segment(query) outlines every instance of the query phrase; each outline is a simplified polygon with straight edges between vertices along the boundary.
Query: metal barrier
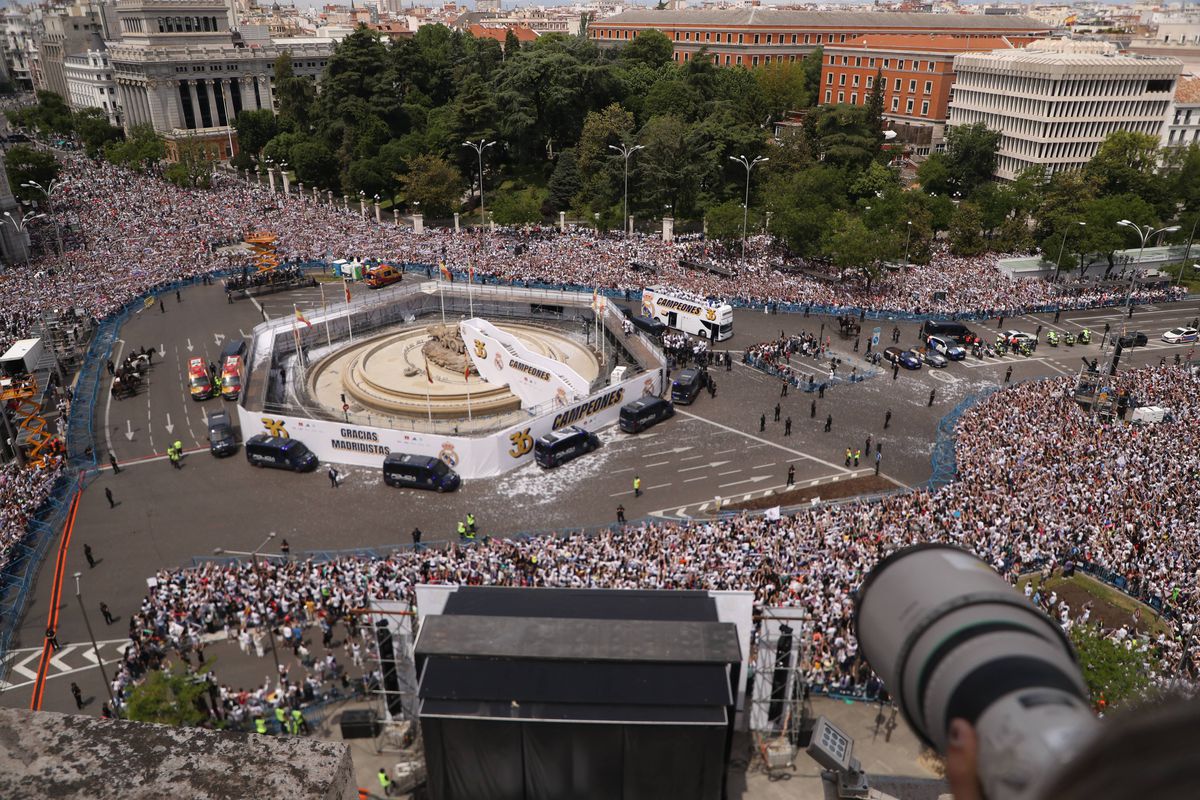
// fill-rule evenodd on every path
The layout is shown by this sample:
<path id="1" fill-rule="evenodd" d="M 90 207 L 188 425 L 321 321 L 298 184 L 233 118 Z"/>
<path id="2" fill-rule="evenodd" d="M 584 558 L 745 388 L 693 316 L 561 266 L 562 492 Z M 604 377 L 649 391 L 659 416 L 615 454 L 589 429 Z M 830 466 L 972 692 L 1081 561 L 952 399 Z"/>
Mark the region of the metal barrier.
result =
<path id="1" fill-rule="evenodd" d="M 957 426 L 964 412 L 980 401 L 996 392 L 1001 387 L 993 387 L 971 395 L 961 401 L 939 421 L 936 441 L 931 456 L 932 474 L 925 486 L 931 490 L 946 486 L 954 480 L 957 474 L 956 445 Z"/>

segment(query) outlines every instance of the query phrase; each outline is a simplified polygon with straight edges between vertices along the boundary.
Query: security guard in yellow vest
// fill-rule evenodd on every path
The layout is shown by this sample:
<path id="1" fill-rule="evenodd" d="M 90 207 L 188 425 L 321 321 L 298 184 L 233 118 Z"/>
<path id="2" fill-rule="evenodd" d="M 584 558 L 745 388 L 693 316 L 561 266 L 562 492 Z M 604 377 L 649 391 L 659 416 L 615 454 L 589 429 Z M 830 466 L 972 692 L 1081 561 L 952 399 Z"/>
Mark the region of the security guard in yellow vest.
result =
<path id="1" fill-rule="evenodd" d="M 302 711 L 299 709 L 293 709 L 291 713 L 292 717 L 292 734 L 297 736 L 301 734 L 302 730 L 305 727 L 305 723 Z"/>
<path id="2" fill-rule="evenodd" d="M 274 711 L 280 734 L 283 734 L 286 730 L 286 713 L 282 705 L 276 707 Z"/>
<path id="3" fill-rule="evenodd" d="M 266 735 L 268 733 L 265 719 L 260 716 L 255 718 L 254 722 L 255 724 L 255 732 L 262 735 Z"/>
<path id="4" fill-rule="evenodd" d="M 457 524 L 457 532 L 461 541 L 466 538 L 467 530 L 466 526 L 464 522 L 460 520 Z"/>
<path id="5" fill-rule="evenodd" d="M 381 768 L 378 774 L 378 779 L 385 796 L 391 796 L 392 792 L 392 782 L 387 773 L 385 768 Z"/>
<path id="6" fill-rule="evenodd" d="M 466 517 L 466 522 L 467 530 L 469 534 L 474 534 L 476 530 L 476 522 L 473 513 L 468 513 Z"/>

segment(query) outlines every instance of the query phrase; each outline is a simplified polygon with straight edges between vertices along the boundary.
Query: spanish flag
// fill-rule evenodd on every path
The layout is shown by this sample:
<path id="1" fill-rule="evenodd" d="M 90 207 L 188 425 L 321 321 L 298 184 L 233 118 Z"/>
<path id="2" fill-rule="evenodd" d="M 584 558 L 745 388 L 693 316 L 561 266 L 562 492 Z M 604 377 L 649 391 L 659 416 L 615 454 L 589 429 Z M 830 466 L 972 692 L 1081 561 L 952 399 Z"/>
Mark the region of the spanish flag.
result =
<path id="1" fill-rule="evenodd" d="M 349 287 L 349 281 L 344 279 L 344 286 L 346 302 L 349 303 L 351 302 L 351 293 Z"/>
<path id="2" fill-rule="evenodd" d="M 297 306 L 294 306 L 296 320 L 303 323 L 310 328 L 312 327 L 311 323 L 308 321 L 300 311 Z"/>
<path id="3" fill-rule="evenodd" d="M 452 283 L 453 281 L 453 275 L 447 267 L 444 261 L 439 263 L 439 268 L 442 275 L 446 280 Z"/>
<path id="4" fill-rule="evenodd" d="M 473 265 L 468 261 L 468 282 L 473 284 L 474 276 Z"/>

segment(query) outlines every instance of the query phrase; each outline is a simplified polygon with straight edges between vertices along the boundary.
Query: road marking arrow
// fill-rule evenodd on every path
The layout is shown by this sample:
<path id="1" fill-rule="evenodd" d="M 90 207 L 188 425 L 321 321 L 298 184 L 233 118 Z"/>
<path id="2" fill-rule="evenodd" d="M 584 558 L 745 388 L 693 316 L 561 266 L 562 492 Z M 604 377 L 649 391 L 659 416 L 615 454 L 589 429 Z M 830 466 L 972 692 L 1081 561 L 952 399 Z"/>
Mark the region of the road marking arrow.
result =
<path id="1" fill-rule="evenodd" d="M 41 654 L 40 649 L 33 652 L 18 663 L 11 664 L 11 670 L 20 674 L 31 680 L 37 680 L 37 672 L 26 667 L 25 665 L 40 658 Z"/>
<path id="2" fill-rule="evenodd" d="M 193 351 L 194 347 L 189 338 L 188 340 L 187 338 L 187 344 L 186 346 L 189 353 Z"/>
<path id="3" fill-rule="evenodd" d="M 127 419 L 127 430 L 125 434 L 128 441 L 132 441 L 135 435 L 132 428 L 132 421 Z"/>
<path id="4" fill-rule="evenodd" d="M 690 471 L 695 470 L 715 467 L 731 463 L 728 461 L 715 461 L 705 465 L 701 465 L 685 468 L 678 470 L 680 472 Z"/>
<path id="5" fill-rule="evenodd" d="M 218 333 L 214 333 L 214 339 L 216 346 L 220 347 L 226 335 Z"/>
<path id="6" fill-rule="evenodd" d="M 50 665 L 64 672 L 70 672 L 76 669 L 62 660 L 61 659 L 76 649 L 77 645 L 68 645 L 55 653 L 50 660 Z"/>
<path id="7" fill-rule="evenodd" d="M 675 453 L 685 452 L 694 448 L 691 446 L 685 446 L 683 447 L 679 447 L 655 453 L 647 454 L 643 457 L 652 457 Z"/>
<path id="8" fill-rule="evenodd" d="M 690 519 L 691 517 L 685 513 L 687 506 L 680 508 L 675 512 L 676 516 L 686 519 Z"/>
<path id="9" fill-rule="evenodd" d="M 719 488 L 725 488 L 731 486 L 747 483 L 756 483 L 770 479 L 770 476 L 757 476 L 730 483 L 719 485 Z"/>
<path id="10" fill-rule="evenodd" d="M 166 416 L 167 421 L 164 427 L 165 427 L 168 433 L 173 433 L 174 425 L 172 424 L 169 412 Z"/>

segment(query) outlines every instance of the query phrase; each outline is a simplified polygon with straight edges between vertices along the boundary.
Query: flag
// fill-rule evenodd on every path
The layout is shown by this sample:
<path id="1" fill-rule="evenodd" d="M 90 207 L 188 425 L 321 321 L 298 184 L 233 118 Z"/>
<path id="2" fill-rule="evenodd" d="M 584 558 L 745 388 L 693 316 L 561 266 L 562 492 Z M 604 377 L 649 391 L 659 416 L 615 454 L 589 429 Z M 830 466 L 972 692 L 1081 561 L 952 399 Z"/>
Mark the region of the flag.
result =
<path id="1" fill-rule="evenodd" d="M 349 280 L 344 280 L 344 286 L 346 302 L 349 303 L 351 302 L 351 295 L 349 287 Z"/>
<path id="2" fill-rule="evenodd" d="M 439 265 L 440 272 L 445 279 L 450 282 L 453 282 L 453 276 L 443 260 Z"/>
<path id="3" fill-rule="evenodd" d="M 429 360 L 425 359 L 425 368 L 427 379 L 430 384 L 434 383 L 429 367 L 428 361 Z"/>
<path id="4" fill-rule="evenodd" d="M 473 265 L 468 261 L 468 277 L 469 283 L 473 283 L 474 278 Z"/>
<path id="5" fill-rule="evenodd" d="M 598 311 L 598 293 L 596 289 L 594 289 L 591 303 L 591 307 L 593 311 Z"/>
<path id="6" fill-rule="evenodd" d="M 471 369 L 471 365 L 469 361 L 464 368 L 464 379 L 469 380 L 470 371 Z"/>
<path id="7" fill-rule="evenodd" d="M 780 520 L 781 516 L 781 506 L 776 506 L 766 510 L 764 514 L 765 519 L 776 521 Z"/>
<path id="8" fill-rule="evenodd" d="M 312 327 L 311 323 L 305 318 L 298 308 L 299 307 L 294 306 L 295 314 L 297 321 L 302 322 L 310 328 Z"/>

